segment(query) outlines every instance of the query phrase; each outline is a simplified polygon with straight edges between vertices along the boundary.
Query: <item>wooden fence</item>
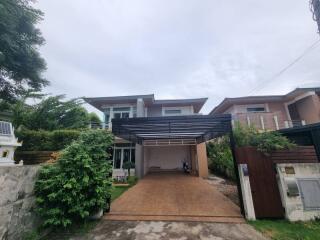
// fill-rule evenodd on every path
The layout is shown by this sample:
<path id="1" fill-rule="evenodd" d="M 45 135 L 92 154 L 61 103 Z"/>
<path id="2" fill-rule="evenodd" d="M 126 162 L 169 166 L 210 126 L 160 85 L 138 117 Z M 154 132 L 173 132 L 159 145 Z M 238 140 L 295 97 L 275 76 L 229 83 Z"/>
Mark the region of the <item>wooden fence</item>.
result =
<path id="1" fill-rule="evenodd" d="M 245 164 L 247 165 L 254 207 L 257 218 L 284 218 L 284 210 L 282 206 L 281 200 L 276 177 L 275 164 L 280 163 L 317 163 L 318 160 L 316 152 L 313 146 L 300 146 L 290 150 L 281 150 L 273 152 L 270 154 L 265 154 L 258 151 L 253 147 L 246 147 L 236 148 L 235 151 L 236 159 L 238 164 Z"/>
<path id="2" fill-rule="evenodd" d="M 14 156 L 16 164 L 17 162 L 18 164 L 20 160 L 23 160 L 24 165 L 32 165 L 44 163 L 48 162 L 52 157 L 53 151 L 16 151 Z"/>
<path id="3" fill-rule="evenodd" d="M 317 155 L 314 146 L 299 146 L 295 148 L 290 150 L 280 150 L 273 152 L 270 156 L 270 160 L 274 163 L 311 163 L 318 162 Z"/>

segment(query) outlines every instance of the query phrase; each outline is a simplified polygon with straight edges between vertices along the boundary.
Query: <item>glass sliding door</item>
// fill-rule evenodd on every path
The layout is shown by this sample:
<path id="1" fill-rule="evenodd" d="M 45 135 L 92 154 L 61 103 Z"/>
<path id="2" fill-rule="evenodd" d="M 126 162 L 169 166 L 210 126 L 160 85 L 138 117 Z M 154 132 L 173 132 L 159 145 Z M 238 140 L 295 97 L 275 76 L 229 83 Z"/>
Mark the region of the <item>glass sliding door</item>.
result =
<path id="1" fill-rule="evenodd" d="M 120 169 L 122 166 L 122 149 L 115 149 L 114 156 L 114 168 L 116 169 Z"/>
<path id="2" fill-rule="evenodd" d="M 135 164 L 135 148 L 132 148 L 131 151 L 131 162 Z"/>
<path id="3" fill-rule="evenodd" d="M 123 164 L 128 161 L 135 163 L 135 149 L 132 147 L 127 147 L 123 148 L 118 147 L 114 148 L 114 155 L 113 157 L 114 163 L 113 165 L 114 169 L 119 169 L 123 168 Z"/>
<path id="4" fill-rule="evenodd" d="M 130 149 L 123 149 L 123 163 L 130 161 Z"/>

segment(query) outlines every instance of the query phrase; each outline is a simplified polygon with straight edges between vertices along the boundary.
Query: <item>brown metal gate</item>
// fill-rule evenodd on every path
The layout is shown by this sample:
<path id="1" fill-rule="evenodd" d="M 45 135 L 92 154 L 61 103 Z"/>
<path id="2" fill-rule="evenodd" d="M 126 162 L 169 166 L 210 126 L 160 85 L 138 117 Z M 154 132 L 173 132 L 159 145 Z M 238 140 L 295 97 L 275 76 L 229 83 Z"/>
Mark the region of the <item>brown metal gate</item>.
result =
<path id="1" fill-rule="evenodd" d="M 276 179 L 276 173 L 272 161 L 266 156 L 252 147 L 242 147 L 235 150 L 237 162 L 239 164 L 247 164 L 248 167 L 249 177 L 251 187 L 252 195 L 256 218 L 284 218 L 284 209 L 282 206 L 280 195 Z"/>

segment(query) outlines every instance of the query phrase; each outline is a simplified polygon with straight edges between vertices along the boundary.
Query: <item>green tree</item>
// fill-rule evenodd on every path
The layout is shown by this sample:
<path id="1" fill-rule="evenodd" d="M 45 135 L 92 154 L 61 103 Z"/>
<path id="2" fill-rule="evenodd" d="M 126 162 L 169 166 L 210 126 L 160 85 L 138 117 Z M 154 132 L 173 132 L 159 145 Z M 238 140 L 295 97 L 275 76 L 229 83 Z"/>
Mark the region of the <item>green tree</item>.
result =
<path id="1" fill-rule="evenodd" d="M 90 118 L 88 112 L 81 106 L 82 102 L 78 99 L 72 99 L 67 101 L 63 101 L 65 96 L 59 95 L 57 96 L 52 96 L 44 99 L 39 103 L 35 105 L 29 105 L 25 103 L 20 101 L 14 104 L 13 110 L 14 114 L 13 121 L 15 127 L 23 126 L 31 130 L 40 130 L 38 129 L 53 131 L 51 130 L 64 129 L 72 129 L 87 128 L 90 122 Z"/>
<path id="2" fill-rule="evenodd" d="M 112 145 L 114 139 L 112 134 L 103 130 L 89 130 L 84 132 L 80 135 L 79 139 L 71 143 L 66 149 L 62 151 L 57 163 L 43 167 L 35 184 L 35 191 L 37 198 L 37 209 L 44 220 L 44 226 L 63 227 L 82 221 L 87 217 L 101 209 L 107 208 L 107 200 L 111 197 L 110 193 L 111 189 L 111 178 L 112 166 L 110 161 L 106 161 L 110 156 L 105 150 Z"/>
<path id="3" fill-rule="evenodd" d="M 89 114 L 91 128 L 95 129 L 96 128 L 100 128 L 102 127 L 101 123 L 102 125 L 102 122 L 96 113 L 92 112 L 90 113 Z"/>
<path id="4" fill-rule="evenodd" d="M 46 95 L 44 94 L 38 93 L 31 90 L 29 90 L 20 96 L 19 96 L 15 103 L 11 104 L 9 104 L 9 111 L 12 112 L 12 122 L 14 126 L 19 127 L 19 126 L 29 122 L 34 108 L 26 103 L 27 100 L 31 98 L 32 99 L 41 99 Z"/>
<path id="5" fill-rule="evenodd" d="M 97 114 L 93 112 L 89 113 L 89 115 L 91 124 L 92 123 L 101 123 L 101 120 Z"/>
<path id="6" fill-rule="evenodd" d="M 35 9 L 30 5 L 31 0 L 1 0 L 0 3 L 0 84 L 0 102 L 1 108 L 8 107 L 7 103 L 14 102 L 20 95 L 29 90 L 40 91 L 42 87 L 48 84 L 48 81 L 43 78 L 42 73 L 46 68 L 45 62 L 38 52 L 38 47 L 44 43 L 44 39 L 42 36 L 40 30 L 36 26 L 42 18 L 43 14 L 40 10 Z"/>

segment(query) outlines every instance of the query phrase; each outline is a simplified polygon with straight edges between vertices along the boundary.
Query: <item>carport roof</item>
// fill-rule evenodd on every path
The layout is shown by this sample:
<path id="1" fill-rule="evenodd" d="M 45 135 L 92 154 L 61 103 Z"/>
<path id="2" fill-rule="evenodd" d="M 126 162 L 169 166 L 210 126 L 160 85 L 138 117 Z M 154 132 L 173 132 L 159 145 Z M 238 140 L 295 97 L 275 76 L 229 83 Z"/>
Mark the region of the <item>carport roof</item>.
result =
<path id="1" fill-rule="evenodd" d="M 153 117 L 128 118 L 126 119 L 112 119 L 112 132 L 118 137 L 137 143 L 142 143 L 143 140 L 168 139 L 196 139 L 198 143 L 206 141 L 226 134 L 232 132 L 231 119 L 231 114 L 216 114 L 214 115 L 201 115 L 179 116 Z"/>

